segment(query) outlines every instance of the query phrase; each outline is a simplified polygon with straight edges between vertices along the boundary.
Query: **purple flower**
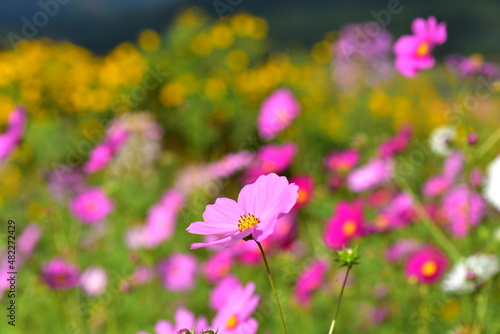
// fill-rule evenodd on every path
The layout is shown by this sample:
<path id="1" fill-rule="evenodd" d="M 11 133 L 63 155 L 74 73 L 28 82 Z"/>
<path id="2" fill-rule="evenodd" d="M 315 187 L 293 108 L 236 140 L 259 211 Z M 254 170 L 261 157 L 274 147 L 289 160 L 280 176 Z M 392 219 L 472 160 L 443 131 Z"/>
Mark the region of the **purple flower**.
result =
<path id="1" fill-rule="evenodd" d="M 52 260 L 43 264 L 41 272 L 43 279 L 49 287 L 55 290 L 64 290 L 76 287 L 79 285 L 79 270 L 78 266 L 67 262 L 60 258 L 56 258 Z"/>
<path id="2" fill-rule="evenodd" d="M 391 180 L 393 175 L 394 163 L 391 159 L 373 158 L 369 163 L 354 170 L 348 175 L 347 181 L 347 185 L 350 190 L 357 193 L 367 191 L 384 184 Z"/>
<path id="3" fill-rule="evenodd" d="M 494 64 L 485 62 L 482 56 L 478 54 L 474 54 L 469 57 L 467 57 L 457 54 L 453 54 L 445 57 L 445 63 L 448 68 L 453 71 L 458 73 L 461 77 L 465 78 L 469 78 L 473 76 L 478 75 L 487 77 L 491 79 L 497 79 L 500 75 L 500 71 L 498 67 Z"/>

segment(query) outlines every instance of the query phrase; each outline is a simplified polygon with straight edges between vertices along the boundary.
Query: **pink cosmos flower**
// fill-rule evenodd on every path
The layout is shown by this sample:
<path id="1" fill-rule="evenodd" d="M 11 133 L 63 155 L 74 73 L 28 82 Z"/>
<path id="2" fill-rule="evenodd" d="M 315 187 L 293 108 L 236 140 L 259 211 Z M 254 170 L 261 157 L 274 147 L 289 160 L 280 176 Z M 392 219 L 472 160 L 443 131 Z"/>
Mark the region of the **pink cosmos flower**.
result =
<path id="1" fill-rule="evenodd" d="M 46 284 L 51 288 L 55 290 L 64 290 L 76 287 L 79 285 L 79 271 L 78 266 L 67 262 L 59 257 L 44 263 L 41 270 L 42 277 Z"/>
<path id="2" fill-rule="evenodd" d="M 214 283 L 225 276 L 230 272 L 233 262 L 232 258 L 232 254 L 225 252 L 218 252 L 210 257 L 203 266 L 203 270 L 207 278 L 210 283 Z"/>
<path id="3" fill-rule="evenodd" d="M 271 248 L 277 248 L 286 249 L 292 244 L 295 239 L 297 232 L 297 224 L 296 215 L 293 211 L 279 218 L 276 224 L 275 230 L 273 234 L 269 238 L 265 240 L 269 242 Z"/>
<path id="4" fill-rule="evenodd" d="M 229 275 L 219 281 L 210 294 L 210 307 L 215 310 L 219 310 L 221 307 L 225 305 L 228 298 L 235 291 L 240 291 L 243 289 L 243 285 L 235 276 Z"/>
<path id="5" fill-rule="evenodd" d="M 256 161 L 250 165 L 244 175 L 244 180 L 246 184 L 254 182 L 260 175 L 265 175 L 271 173 L 280 173 L 290 166 L 296 153 L 297 149 L 294 143 L 289 142 L 282 145 L 269 145 L 265 146 L 258 151 Z"/>
<path id="6" fill-rule="evenodd" d="M 415 19 L 412 24 L 412 29 L 413 35 L 404 35 L 397 40 L 394 46 L 394 51 L 396 56 L 395 65 L 400 73 L 407 77 L 415 77 L 421 69 L 429 69 L 433 67 L 435 61 L 432 55 L 434 47 L 443 43 L 447 40 L 446 23 L 440 23 L 438 25 L 436 18 L 431 16 L 427 20 L 420 18 Z"/>
<path id="7" fill-rule="evenodd" d="M 218 178 L 223 178 L 228 177 L 232 175 L 243 168 L 247 167 L 251 163 L 254 158 L 254 154 L 250 152 L 246 151 L 239 151 L 241 152 L 227 154 L 219 161 L 210 164 L 209 167 L 212 171 L 213 175 Z"/>
<path id="8" fill-rule="evenodd" d="M 350 190 L 357 193 L 369 190 L 386 183 L 392 179 L 394 167 L 394 163 L 392 159 L 374 158 L 369 163 L 354 170 L 348 175 L 347 181 L 347 185 Z"/>
<path id="9" fill-rule="evenodd" d="M 108 281 L 106 272 L 103 268 L 99 267 L 90 267 L 85 270 L 82 274 L 80 278 L 80 285 L 85 292 L 89 296 L 94 296 L 101 295 L 106 289 L 107 283 Z"/>
<path id="10" fill-rule="evenodd" d="M 10 113 L 6 130 L 3 134 L 0 134 L 0 162 L 3 160 L 13 152 L 21 140 L 23 136 L 25 130 L 27 119 L 26 111 L 22 106 L 18 106 Z"/>
<path id="11" fill-rule="evenodd" d="M 255 334 L 258 328 L 258 323 L 254 318 L 250 318 L 251 315 L 257 307 L 259 302 L 259 296 L 254 295 L 255 285 L 254 283 L 248 283 L 244 288 L 233 290 L 226 300 L 223 306 L 219 308 L 217 313 L 213 321 L 212 328 L 217 329 L 219 334 L 237 334 L 241 333 L 250 334 Z"/>
<path id="12" fill-rule="evenodd" d="M 162 261 L 158 265 L 158 273 L 165 288 L 172 291 L 180 291 L 189 290 L 194 287 L 195 283 L 197 264 L 196 257 L 190 254 L 176 253 L 170 257 Z"/>
<path id="13" fill-rule="evenodd" d="M 441 174 L 434 176 L 428 179 L 424 184 L 422 193 L 426 196 L 431 197 L 435 196 L 442 195 L 448 191 L 460 174 L 463 168 L 464 162 L 464 158 L 462 153 L 458 151 L 455 151 L 450 154 L 447 157 L 444 164 L 443 171 Z"/>
<path id="14" fill-rule="evenodd" d="M 349 171 L 356 166 L 358 162 L 360 157 L 359 152 L 353 149 L 349 149 L 344 151 L 339 151 L 333 152 L 328 155 L 325 160 L 325 165 L 329 170 L 341 173 L 343 174 Z"/>
<path id="15" fill-rule="evenodd" d="M 409 194 L 402 192 L 395 196 L 388 206 L 383 208 L 379 215 L 375 220 L 375 229 L 378 231 L 384 231 L 388 229 L 402 228 L 413 222 L 417 216 L 415 211 L 413 207 L 413 202 L 412 198 Z"/>
<path id="16" fill-rule="evenodd" d="M 177 309 L 174 318 L 175 319 L 174 323 L 164 320 L 160 320 L 156 323 L 155 328 L 155 334 L 176 334 L 179 330 L 184 329 L 188 329 L 192 332 L 201 333 L 202 330 L 208 330 L 208 323 L 206 318 L 202 317 L 196 318 L 194 314 L 182 307 Z"/>
<path id="17" fill-rule="evenodd" d="M 73 215 L 84 223 L 87 224 L 97 224 L 106 218 L 113 210 L 114 206 L 111 200 L 105 195 L 104 191 L 99 188 L 91 188 L 82 192 L 73 199 L 70 204 L 70 209 Z"/>
<path id="18" fill-rule="evenodd" d="M 131 277 L 131 280 L 134 285 L 138 286 L 143 285 L 150 282 L 153 278 L 154 274 L 154 272 L 152 268 L 148 266 L 138 266 L 134 271 Z"/>
<path id="19" fill-rule="evenodd" d="M 26 226 L 23 231 L 19 237 L 17 241 L 17 248 L 19 252 L 24 257 L 29 256 L 33 251 L 37 243 L 41 236 L 41 231 L 40 227 L 36 224 L 31 224 Z"/>
<path id="20" fill-rule="evenodd" d="M 322 259 L 318 259 L 311 263 L 300 275 L 296 283 L 295 288 L 294 295 L 294 299 L 303 306 L 308 306 L 310 305 L 312 293 L 318 289 L 323 283 L 324 276 L 328 270 L 329 266 L 328 262 Z"/>
<path id="21" fill-rule="evenodd" d="M 453 54 L 446 57 L 445 62 L 447 67 L 452 70 L 456 72 L 463 78 L 469 78 L 475 75 L 479 75 L 493 79 L 497 79 L 500 75 L 500 71 L 498 67 L 493 63 L 485 62 L 483 57 L 479 54 L 474 54 L 468 57 L 463 56 L 459 54 Z"/>
<path id="22" fill-rule="evenodd" d="M 266 140 L 270 140 L 283 130 L 290 125 L 290 124 L 299 113 L 300 111 L 300 105 L 290 90 L 282 88 L 273 92 L 262 104 L 258 120 L 257 128 L 261 137 Z"/>
<path id="23" fill-rule="evenodd" d="M 389 139 L 383 142 L 379 147 L 379 153 L 381 157 L 386 158 L 390 157 L 394 155 L 403 151 L 408 145 L 411 139 L 413 131 L 412 127 L 410 125 L 406 125 L 401 127 L 395 137 Z"/>
<path id="24" fill-rule="evenodd" d="M 385 252 L 385 257 L 388 262 L 395 263 L 400 262 L 408 257 L 412 253 L 417 250 L 420 246 L 420 242 L 410 239 L 400 239 L 387 248 Z"/>
<path id="25" fill-rule="evenodd" d="M 109 129 L 103 142 L 94 148 L 90 155 L 89 160 L 83 167 L 83 170 L 87 173 L 93 173 L 103 168 L 110 162 L 113 157 L 124 144 L 128 136 L 128 132 L 125 128 L 114 126 Z"/>
<path id="26" fill-rule="evenodd" d="M 448 220 L 450 232 L 457 237 L 463 237 L 468 234 L 470 228 L 478 225 L 485 216 L 487 206 L 485 201 L 481 195 L 470 189 L 464 183 L 451 189 L 443 199 L 443 208 L 444 214 Z"/>
<path id="27" fill-rule="evenodd" d="M 314 181 L 311 176 L 303 175 L 298 175 L 291 178 L 290 182 L 295 184 L 299 187 L 298 194 L 298 198 L 296 203 L 293 209 L 298 209 L 307 205 L 311 201 L 313 194 L 314 185 Z"/>
<path id="28" fill-rule="evenodd" d="M 342 201 L 338 203 L 334 213 L 334 216 L 327 221 L 324 236 L 325 244 L 329 247 L 335 249 L 340 249 L 344 246 L 348 246 L 350 240 L 363 234 L 363 225 L 364 221 L 363 214 L 363 206 L 361 201 L 358 200 L 352 203 L 346 201 Z"/>
<path id="29" fill-rule="evenodd" d="M 251 236 L 259 242 L 267 238 L 274 230 L 278 218 L 290 211 L 297 201 L 298 195 L 298 186 L 289 183 L 287 179 L 273 173 L 265 176 L 260 176 L 255 183 L 246 186 L 241 190 L 237 201 L 226 198 L 218 198 L 214 205 L 208 205 L 203 215 L 204 221 L 192 223 L 186 230 L 191 233 L 205 235 L 225 235 L 220 239 L 205 243 L 196 243 L 191 245 L 191 249 L 215 245 L 225 245 L 225 247 L 231 247 L 244 238 Z"/>
<path id="30" fill-rule="evenodd" d="M 425 245 L 410 255 L 405 266 L 405 275 L 407 279 L 411 279 L 422 284 L 431 284 L 441 279 L 442 275 L 448 266 L 448 261 L 441 251 L 430 245 Z"/>

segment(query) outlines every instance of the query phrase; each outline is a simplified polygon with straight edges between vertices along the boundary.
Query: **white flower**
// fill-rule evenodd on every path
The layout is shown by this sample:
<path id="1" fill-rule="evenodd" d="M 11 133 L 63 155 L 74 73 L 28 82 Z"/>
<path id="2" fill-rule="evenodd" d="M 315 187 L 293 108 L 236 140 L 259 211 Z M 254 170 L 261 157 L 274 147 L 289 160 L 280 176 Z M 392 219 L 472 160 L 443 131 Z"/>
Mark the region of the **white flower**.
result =
<path id="1" fill-rule="evenodd" d="M 107 285 L 107 275 L 104 269 L 100 267 L 90 267 L 80 276 L 80 284 L 82 288 L 86 293 L 86 294 L 90 296 L 94 296 L 102 294 L 105 290 Z"/>
<path id="2" fill-rule="evenodd" d="M 456 138 L 457 134 L 454 128 L 449 126 L 443 126 L 434 130 L 431 134 L 429 140 L 429 144 L 432 151 L 438 155 L 445 156 L 449 155 L 452 151 L 450 147 L 450 142 Z"/>
<path id="3" fill-rule="evenodd" d="M 487 176 L 484 189 L 484 197 L 495 207 L 500 211 L 500 156 L 496 157 L 490 164 L 487 169 Z"/>
<path id="4" fill-rule="evenodd" d="M 500 268 L 497 256 L 485 254 L 477 253 L 459 262 L 448 272 L 443 281 L 443 290 L 456 293 L 466 293 L 471 292 L 476 289 L 479 285 L 485 282 L 499 272 Z"/>

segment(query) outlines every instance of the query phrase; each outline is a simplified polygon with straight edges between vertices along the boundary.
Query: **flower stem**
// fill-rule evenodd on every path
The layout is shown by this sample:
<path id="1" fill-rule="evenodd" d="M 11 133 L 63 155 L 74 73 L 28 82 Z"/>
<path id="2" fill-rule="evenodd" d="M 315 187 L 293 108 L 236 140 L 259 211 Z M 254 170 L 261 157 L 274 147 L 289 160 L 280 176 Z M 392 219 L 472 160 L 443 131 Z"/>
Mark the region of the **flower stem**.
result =
<path id="1" fill-rule="evenodd" d="M 279 312 L 284 333 L 287 334 L 287 332 L 283 314 L 279 300 L 277 293 L 271 273 L 265 253 L 260 243 L 259 242 L 255 240 L 259 248 L 263 258 L 266 269 L 268 276 L 276 301 Z"/>
<path id="2" fill-rule="evenodd" d="M 347 270 L 340 293 L 336 311 L 335 315 L 333 319 L 330 327 L 329 334 L 332 334 L 334 330 L 334 328 L 338 315 L 340 308 L 341 301 L 343 296 L 343 294 L 347 280 L 349 273 L 352 267 L 352 264 L 350 264 L 349 266 L 348 264 Z"/>

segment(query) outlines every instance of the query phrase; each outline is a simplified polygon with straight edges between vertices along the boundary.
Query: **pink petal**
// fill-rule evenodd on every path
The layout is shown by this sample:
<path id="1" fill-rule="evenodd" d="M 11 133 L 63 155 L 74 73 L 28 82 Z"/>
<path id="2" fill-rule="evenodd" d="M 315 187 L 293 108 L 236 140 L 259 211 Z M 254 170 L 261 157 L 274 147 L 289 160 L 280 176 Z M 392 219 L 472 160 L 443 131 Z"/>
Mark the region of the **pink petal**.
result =
<path id="1" fill-rule="evenodd" d="M 226 227 L 232 226 L 236 226 L 239 219 L 241 215 L 246 213 L 242 209 L 237 202 L 231 199 L 225 198 L 218 198 L 213 206 L 208 204 L 203 214 L 203 218 L 205 222 L 216 225 L 223 225 Z"/>
<path id="2" fill-rule="evenodd" d="M 232 225 L 221 225 L 223 224 L 215 225 L 210 223 L 204 222 L 194 222 L 186 229 L 190 233 L 202 235 L 220 235 L 237 232 L 238 228 L 236 224 Z"/>
<path id="3" fill-rule="evenodd" d="M 154 329 L 155 329 L 156 334 L 170 334 L 175 333 L 175 330 L 172 325 L 168 321 L 164 320 L 159 320 L 156 324 Z"/>
<path id="4" fill-rule="evenodd" d="M 396 42 L 394 46 L 394 53 L 399 56 L 400 55 L 414 55 L 418 47 L 422 40 L 421 39 L 414 36 L 408 35 L 404 35 L 399 38 Z"/>
<path id="5" fill-rule="evenodd" d="M 427 22 L 422 18 L 416 18 L 412 23 L 411 29 L 414 34 L 420 37 L 426 37 L 427 35 Z"/>
<path id="6" fill-rule="evenodd" d="M 185 309 L 181 307 L 176 311 L 175 316 L 175 324 L 177 328 L 174 330 L 179 330 L 185 328 L 191 329 L 191 328 L 195 323 L 195 318 L 193 314 Z"/>

